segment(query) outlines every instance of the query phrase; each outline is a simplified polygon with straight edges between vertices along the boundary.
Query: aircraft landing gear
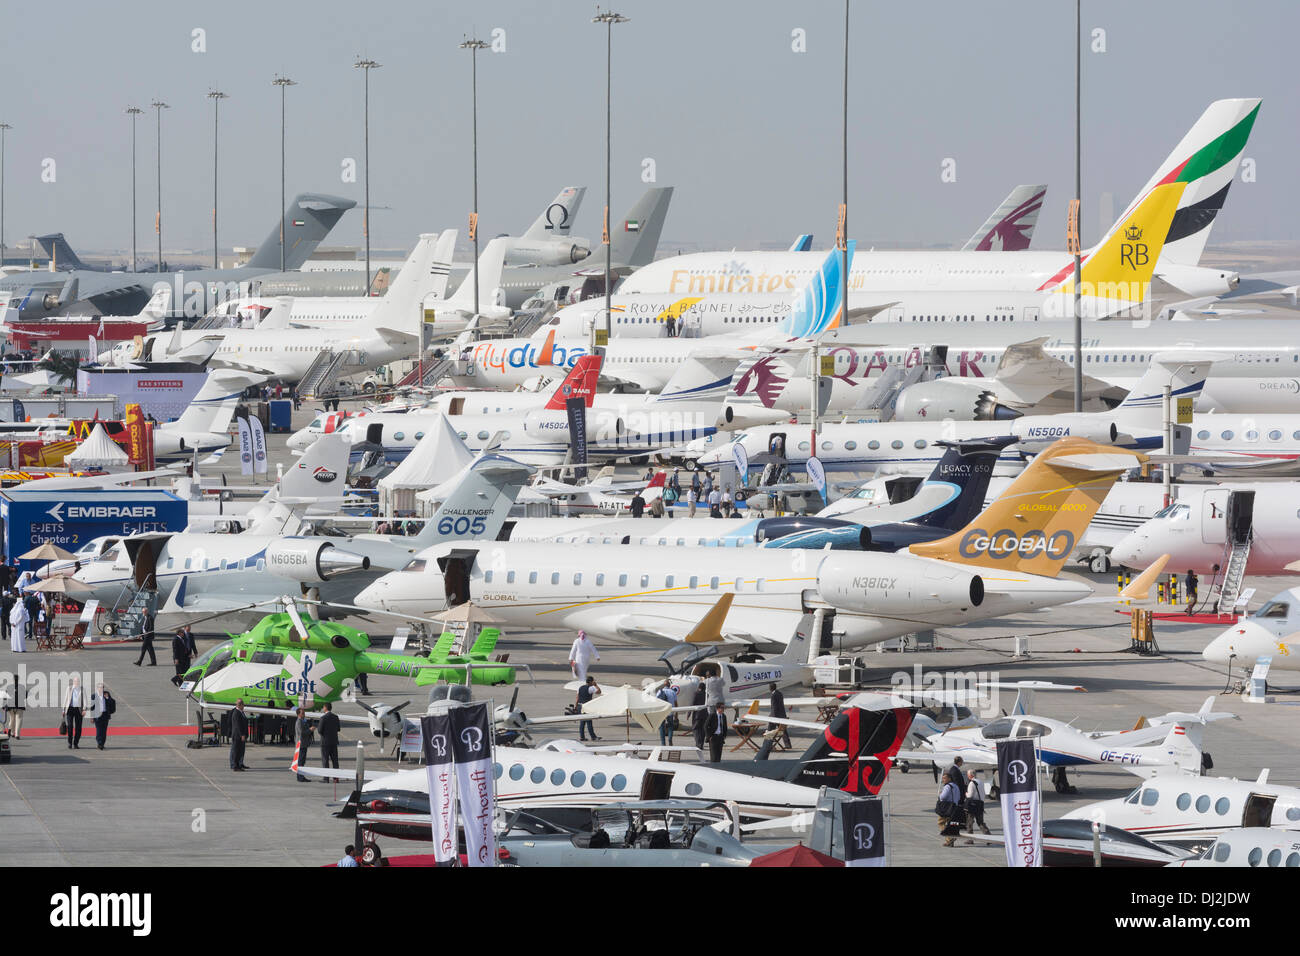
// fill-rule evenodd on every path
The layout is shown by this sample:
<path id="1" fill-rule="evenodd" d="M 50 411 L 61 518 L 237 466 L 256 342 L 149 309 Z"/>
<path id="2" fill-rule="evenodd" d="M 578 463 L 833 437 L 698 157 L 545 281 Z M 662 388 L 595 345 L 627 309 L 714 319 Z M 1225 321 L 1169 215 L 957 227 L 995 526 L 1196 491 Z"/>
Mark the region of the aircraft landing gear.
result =
<path id="1" fill-rule="evenodd" d="M 1077 793 L 1077 788 L 1069 784 L 1066 768 L 1062 766 L 1052 768 L 1051 775 L 1052 782 L 1057 793 L 1066 794 L 1072 794 Z"/>
<path id="2" fill-rule="evenodd" d="M 383 859 L 383 854 L 377 843 L 367 840 L 363 845 L 360 857 L 360 861 L 362 865 L 371 866 L 385 866 L 388 864 Z"/>

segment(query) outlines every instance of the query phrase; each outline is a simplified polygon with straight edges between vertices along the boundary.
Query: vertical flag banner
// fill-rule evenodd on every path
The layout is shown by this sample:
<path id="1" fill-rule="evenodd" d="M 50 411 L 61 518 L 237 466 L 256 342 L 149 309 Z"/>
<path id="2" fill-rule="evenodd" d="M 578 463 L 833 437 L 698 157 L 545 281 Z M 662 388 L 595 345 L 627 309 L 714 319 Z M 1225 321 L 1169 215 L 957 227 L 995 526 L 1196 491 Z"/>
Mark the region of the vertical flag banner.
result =
<path id="1" fill-rule="evenodd" d="M 268 469 L 268 461 L 265 436 L 263 427 L 259 418 L 252 416 L 247 419 L 251 432 L 253 455 L 253 469 L 258 474 L 266 474 Z"/>
<path id="2" fill-rule="evenodd" d="M 845 849 L 845 862 L 847 866 L 866 866 L 883 867 L 885 863 L 885 831 L 883 803 L 880 799 L 856 799 L 841 802 L 843 833 Z"/>
<path id="3" fill-rule="evenodd" d="M 451 864 L 457 857 L 455 771 L 453 749 L 451 745 L 451 720 L 448 714 L 421 717 L 420 721 L 429 792 L 431 823 L 431 837 L 435 859 L 439 865 Z"/>
<path id="4" fill-rule="evenodd" d="M 587 473 L 585 466 L 587 461 L 586 410 L 584 399 L 580 397 L 573 397 L 565 400 L 570 439 L 572 464 L 580 466 L 574 469 L 576 478 L 585 478 Z"/>
<path id="5" fill-rule="evenodd" d="M 734 460 L 742 486 L 747 486 L 748 459 L 747 452 L 743 444 L 739 441 L 733 441 L 730 447 L 732 456 Z"/>
<path id="6" fill-rule="evenodd" d="M 246 476 L 253 473 L 252 435 L 247 415 L 236 418 L 238 426 L 240 450 L 240 464 L 241 474 Z"/>
<path id="7" fill-rule="evenodd" d="M 997 744 L 997 753 L 1000 797 L 1007 862 L 1010 867 L 1042 867 L 1042 826 L 1041 805 L 1036 768 L 1035 742 L 1033 738 L 1001 740 Z"/>
<path id="8" fill-rule="evenodd" d="M 810 456 L 807 461 L 806 467 L 807 473 L 811 482 L 818 491 L 825 502 L 826 498 L 826 477 L 823 465 L 816 456 Z"/>
<path id="9" fill-rule="evenodd" d="M 496 865 L 496 850 L 494 828 L 495 799 L 491 743 L 492 723 L 486 702 L 456 708 L 450 711 L 452 738 L 461 821 L 464 829 L 468 863 L 470 867 Z"/>

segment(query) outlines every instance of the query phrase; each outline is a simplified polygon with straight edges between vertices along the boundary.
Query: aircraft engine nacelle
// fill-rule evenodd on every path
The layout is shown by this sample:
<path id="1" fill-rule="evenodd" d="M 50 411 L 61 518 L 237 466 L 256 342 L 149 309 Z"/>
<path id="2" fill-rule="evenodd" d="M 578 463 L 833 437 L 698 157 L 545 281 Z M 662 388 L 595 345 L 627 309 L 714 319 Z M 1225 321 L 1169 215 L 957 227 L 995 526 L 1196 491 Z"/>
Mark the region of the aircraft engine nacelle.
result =
<path id="1" fill-rule="evenodd" d="M 1226 270 L 1196 266 L 1170 264 L 1166 265 L 1161 264 L 1156 271 L 1156 276 L 1186 295 L 1193 298 L 1223 295 L 1236 289 L 1240 283 L 1239 273 Z"/>
<path id="2" fill-rule="evenodd" d="M 1126 432 L 1112 419 L 1102 414 L 1083 414 L 1064 414 L 1052 416 L 1036 416 L 1019 418 L 1011 424 L 1010 431 L 1018 437 L 1022 448 L 1044 447 L 1062 438 L 1071 437 L 1082 437 L 1101 444 L 1113 444 Z"/>
<path id="3" fill-rule="evenodd" d="M 517 240 L 511 244 L 507 254 L 507 264 L 564 266 L 577 263 L 589 257 L 591 253 L 590 244 L 587 240 L 556 237 L 552 239 L 535 241 L 531 240 Z"/>
<path id="4" fill-rule="evenodd" d="M 302 583 L 320 583 L 345 573 L 370 569 L 370 558 L 335 547 L 331 542 L 302 538 L 281 538 L 268 545 L 265 552 L 267 570 L 279 577 Z"/>
<path id="5" fill-rule="evenodd" d="M 757 403 L 734 402 L 725 404 L 715 423 L 716 427 L 723 431 L 736 431 L 788 422 L 792 416 L 788 410 L 777 408 L 769 408 Z"/>
<path id="6" fill-rule="evenodd" d="M 957 567 L 904 554 L 884 554 L 831 551 L 822 563 L 817 576 L 818 590 L 824 600 L 835 607 L 853 611 L 886 615 L 913 615 L 937 604 L 947 608 L 969 609 L 982 605 L 985 592 L 982 576 Z"/>
<path id="7" fill-rule="evenodd" d="M 895 407 L 895 421 L 941 421 L 947 419 L 962 421 L 1005 421 L 1020 417 L 1021 412 L 1000 403 L 996 393 L 988 389 L 987 380 L 950 377 L 912 384 L 900 392 Z"/>

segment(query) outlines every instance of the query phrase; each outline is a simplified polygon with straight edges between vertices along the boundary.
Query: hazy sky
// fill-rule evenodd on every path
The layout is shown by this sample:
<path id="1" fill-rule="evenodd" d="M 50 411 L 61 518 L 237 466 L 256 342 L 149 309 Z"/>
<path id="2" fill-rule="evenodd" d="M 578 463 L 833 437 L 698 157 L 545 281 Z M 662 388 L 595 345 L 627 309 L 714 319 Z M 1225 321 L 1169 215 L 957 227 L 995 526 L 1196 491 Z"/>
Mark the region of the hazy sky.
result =
<path id="1" fill-rule="evenodd" d="M 463 225 L 470 205 L 470 54 L 457 48 L 464 35 L 504 31 L 505 52 L 479 54 L 480 209 L 483 235 L 521 231 L 562 184 L 591 186 L 576 232 L 598 241 L 604 154 L 605 28 L 591 23 L 592 3 L 497 0 L 363 4 L 352 2 L 72 2 L 53 8 L 9 8 L 0 74 L 0 120 L 7 122 L 6 240 L 63 230 L 76 249 L 130 250 L 130 103 L 146 108 L 138 125 L 139 239 L 142 257 L 152 258 L 156 144 L 152 98 L 163 98 L 163 237 L 167 248 L 211 248 L 212 86 L 231 94 L 221 107 L 221 245 L 256 244 L 272 229 L 279 207 L 279 96 L 271 81 L 281 71 L 300 83 L 288 91 L 288 189 L 362 198 L 362 184 L 341 182 L 341 162 L 362 156 L 362 74 L 352 64 L 359 53 L 383 64 L 371 74 L 372 203 L 372 245 L 407 247 L 418 233 Z M 614 214 L 619 216 L 642 190 L 642 160 L 654 159 L 657 184 L 677 186 L 664 241 L 727 247 L 812 232 L 829 244 L 839 199 L 843 4 L 837 0 L 714 2 L 618 0 L 630 22 L 614 28 Z M 859 240 L 920 245 L 962 243 L 1016 182 L 1049 182 L 1050 191 L 1034 246 L 1060 249 L 1073 177 L 1073 2 L 1069 0 L 852 0 L 850 91 L 850 224 Z M 1300 189 L 1294 43 L 1300 32 L 1300 5 L 1288 0 L 1084 0 L 1085 45 L 1093 28 L 1105 29 L 1106 53 L 1084 52 L 1084 240 L 1097 239 L 1099 196 L 1111 191 L 1118 213 L 1212 99 L 1262 95 L 1264 104 L 1246 153 L 1256 161 L 1257 182 L 1235 184 L 1212 239 L 1296 239 Z M 349 212 L 328 242 L 361 243 L 361 214 Z M 956 183 L 941 183 L 941 165 L 955 159 Z M 791 51 L 795 29 L 806 31 L 806 53 Z M 205 30 L 206 53 L 192 52 L 197 28 Z M 55 183 L 41 181 L 46 159 L 54 160 Z"/>

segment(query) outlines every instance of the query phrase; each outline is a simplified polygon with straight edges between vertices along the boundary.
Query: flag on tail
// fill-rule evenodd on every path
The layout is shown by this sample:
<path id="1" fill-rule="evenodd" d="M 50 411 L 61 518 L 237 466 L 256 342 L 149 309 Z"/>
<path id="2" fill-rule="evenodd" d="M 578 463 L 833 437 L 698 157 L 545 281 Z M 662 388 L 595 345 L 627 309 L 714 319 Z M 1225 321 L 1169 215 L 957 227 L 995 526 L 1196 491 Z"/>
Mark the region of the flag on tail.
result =
<path id="1" fill-rule="evenodd" d="M 1042 867 L 1042 827 L 1041 796 L 1038 789 L 1037 764 L 1034 738 L 1022 738 L 997 742 L 997 753 L 1000 797 L 1007 864 L 1011 867 Z"/>
<path id="2" fill-rule="evenodd" d="M 456 795 L 456 781 L 450 715 L 421 716 L 422 741 L 427 773 L 431 819 L 431 838 L 436 862 L 440 865 L 453 864 L 457 856 Z"/>

